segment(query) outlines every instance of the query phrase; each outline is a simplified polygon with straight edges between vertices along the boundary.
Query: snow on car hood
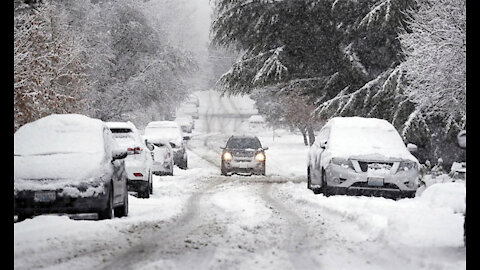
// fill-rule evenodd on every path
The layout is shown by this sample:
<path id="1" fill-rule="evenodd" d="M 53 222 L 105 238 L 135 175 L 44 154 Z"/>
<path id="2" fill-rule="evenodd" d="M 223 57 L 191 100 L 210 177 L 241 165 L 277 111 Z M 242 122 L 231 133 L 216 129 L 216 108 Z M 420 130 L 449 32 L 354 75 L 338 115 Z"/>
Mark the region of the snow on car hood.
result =
<path id="1" fill-rule="evenodd" d="M 377 160 L 409 160 L 418 162 L 416 158 L 408 151 L 402 139 L 395 128 L 391 124 L 385 120 L 371 118 L 351 117 L 339 117 L 331 120 L 329 124 L 331 127 L 329 139 L 327 143 L 327 148 L 333 157 L 355 158 Z"/>

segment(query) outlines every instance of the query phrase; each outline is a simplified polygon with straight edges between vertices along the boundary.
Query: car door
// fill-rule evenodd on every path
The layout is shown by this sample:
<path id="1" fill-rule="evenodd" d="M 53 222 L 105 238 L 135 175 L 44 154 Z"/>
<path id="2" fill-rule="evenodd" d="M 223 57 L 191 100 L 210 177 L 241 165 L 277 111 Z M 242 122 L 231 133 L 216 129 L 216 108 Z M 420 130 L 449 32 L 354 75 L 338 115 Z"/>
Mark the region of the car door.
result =
<path id="1" fill-rule="evenodd" d="M 126 188 L 126 177 L 127 179 L 124 162 L 124 159 L 118 159 L 111 162 L 113 169 L 112 177 L 113 189 L 113 197 L 114 205 L 122 204 L 124 199 L 125 194 L 128 192 Z M 106 148 L 110 151 L 110 157 L 112 149 L 118 148 L 120 147 L 117 143 L 113 138 L 111 131 L 107 127 L 104 131 L 104 135 L 105 145 L 110 146 Z"/>

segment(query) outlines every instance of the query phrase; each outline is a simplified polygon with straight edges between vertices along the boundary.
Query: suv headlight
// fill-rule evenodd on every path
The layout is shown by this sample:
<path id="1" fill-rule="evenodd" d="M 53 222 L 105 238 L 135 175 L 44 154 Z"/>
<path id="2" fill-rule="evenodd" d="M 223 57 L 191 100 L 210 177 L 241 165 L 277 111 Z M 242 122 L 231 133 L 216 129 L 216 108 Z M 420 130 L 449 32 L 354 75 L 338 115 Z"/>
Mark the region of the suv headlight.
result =
<path id="1" fill-rule="evenodd" d="M 229 152 L 224 152 L 222 156 L 223 160 L 228 161 L 232 159 L 233 157 L 231 153 Z"/>
<path id="2" fill-rule="evenodd" d="M 265 161 L 265 157 L 266 158 L 264 154 L 265 153 L 259 152 L 261 153 L 257 153 L 255 156 L 255 160 L 260 161 Z"/>
<path id="3" fill-rule="evenodd" d="M 332 158 L 331 161 L 332 164 L 338 165 L 344 168 L 349 169 L 354 169 L 352 162 L 350 160 L 343 158 Z"/>

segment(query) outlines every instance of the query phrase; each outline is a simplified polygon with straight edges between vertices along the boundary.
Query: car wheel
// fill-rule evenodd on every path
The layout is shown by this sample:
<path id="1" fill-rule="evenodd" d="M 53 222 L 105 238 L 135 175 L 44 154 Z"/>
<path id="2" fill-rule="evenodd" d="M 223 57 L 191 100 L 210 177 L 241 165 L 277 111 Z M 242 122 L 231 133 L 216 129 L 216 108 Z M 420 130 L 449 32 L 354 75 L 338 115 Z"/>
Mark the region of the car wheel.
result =
<path id="1" fill-rule="evenodd" d="M 307 167 L 307 189 L 310 189 L 311 191 L 311 180 L 310 171 L 310 167 Z"/>
<path id="2" fill-rule="evenodd" d="M 115 208 L 114 213 L 115 217 L 123 217 L 128 216 L 128 193 L 127 191 L 124 195 L 124 201 L 123 205 L 119 206 L 120 207 Z"/>
<path id="3" fill-rule="evenodd" d="M 107 202 L 107 205 L 104 210 L 100 211 L 98 214 L 98 219 L 101 220 L 107 219 L 111 219 L 114 217 L 113 198 L 113 190 L 112 186 L 109 190 Z"/>
<path id="4" fill-rule="evenodd" d="M 150 194 L 153 194 L 153 178 L 151 173 L 150 176 Z"/>
<path id="5" fill-rule="evenodd" d="M 325 172 L 326 171 L 322 170 L 322 182 L 321 193 L 322 193 L 327 197 L 329 197 L 331 194 L 329 190 L 328 189 L 326 178 Z"/>

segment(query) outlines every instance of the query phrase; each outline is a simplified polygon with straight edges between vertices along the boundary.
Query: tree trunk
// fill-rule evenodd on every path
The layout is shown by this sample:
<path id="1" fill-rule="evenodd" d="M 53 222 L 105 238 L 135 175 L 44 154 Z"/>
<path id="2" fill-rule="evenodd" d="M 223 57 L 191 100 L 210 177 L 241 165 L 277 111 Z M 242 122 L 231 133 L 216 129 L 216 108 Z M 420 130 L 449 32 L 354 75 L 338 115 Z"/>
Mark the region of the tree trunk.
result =
<path id="1" fill-rule="evenodd" d="M 313 128 L 311 125 L 308 125 L 307 128 L 308 137 L 309 141 L 309 145 L 312 146 L 315 141 L 315 136 Z"/>
<path id="2" fill-rule="evenodd" d="M 298 128 L 303 136 L 303 138 L 305 146 L 308 146 L 308 143 L 307 132 L 306 128 L 302 127 L 298 127 Z"/>

